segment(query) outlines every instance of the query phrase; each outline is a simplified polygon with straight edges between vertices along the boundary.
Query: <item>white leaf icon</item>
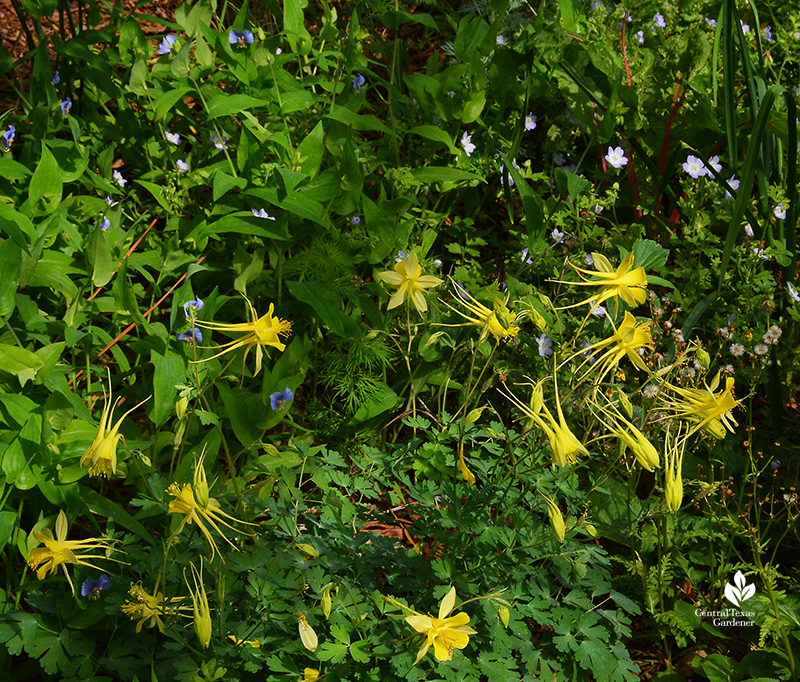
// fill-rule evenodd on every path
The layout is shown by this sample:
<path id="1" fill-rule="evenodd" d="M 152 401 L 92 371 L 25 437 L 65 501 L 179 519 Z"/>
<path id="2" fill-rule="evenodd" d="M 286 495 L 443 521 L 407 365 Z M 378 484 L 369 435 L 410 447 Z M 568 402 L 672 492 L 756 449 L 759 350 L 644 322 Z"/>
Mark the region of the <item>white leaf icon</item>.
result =
<path id="1" fill-rule="evenodd" d="M 737 571 L 734 577 L 734 581 L 737 587 L 741 592 L 746 585 L 746 579 L 741 571 Z"/>
<path id="2" fill-rule="evenodd" d="M 747 600 L 755 594 L 755 585 L 752 584 L 745 587 L 742 591 L 740 601 L 743 602 Z"/>
<path id="3" fill-rule="evenodd" d="M 726 584 L 724 592 L 726 598 L 736 606 L 739 607 L 739 592 L 734 586 L 730 584 Z"/>

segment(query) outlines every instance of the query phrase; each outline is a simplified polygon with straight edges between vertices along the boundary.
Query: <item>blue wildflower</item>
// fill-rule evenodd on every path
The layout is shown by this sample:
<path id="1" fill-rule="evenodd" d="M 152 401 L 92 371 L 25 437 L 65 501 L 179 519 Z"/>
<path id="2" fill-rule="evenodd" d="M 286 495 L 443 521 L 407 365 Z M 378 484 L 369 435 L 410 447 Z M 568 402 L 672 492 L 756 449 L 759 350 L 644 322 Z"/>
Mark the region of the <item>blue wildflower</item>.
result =
<path id="1" fill-rule="evenodd" d="M 521 255 L 521 260 L 524 264 L 528 265 L 532 265 L 533 263 L 532 259 L 528 258 L 529 250 L 527 247 L 522 250 Z"/>
<path id="2" fill-rule="evenodd" d="M 350 221 L 353 226 L 359 225 L 361 222 L 361 218 L 357 215 L 352 217 Z"/>
<path id="3" fill-rule="evenodd" d="M 225 136 L 219 137 L 215 131 L 211 136 L 211 141 L 215 146 L 217 150 L 222 151 L 228 148 L 226 143 L 228 138 Z"/>
<path id="4" fill-rule="evenodd" d="M 192 316 L 189 311 L 189 307 L 194 307 L 196 311 L 202 310 L 204 306 L 204 302 L 198 297 L 196 299 L 187 302 L 183 304 L 186 320 L 190 319 Z"/>
<path id="5" fill-rule="evenodd" d="M 772 41 L 772 30 L 771 26 L 766 26 L 763 30 L 763 34 L 765 39 L 768 43 Z"/>
<path id="6" fill-rule="evenodd" d="M 60 81 L 60 77 L 59 72 L 60 71 L 56 70 L 51 80 L 52 85 L 57 85 Z"/>
<path id="7" fill-rule="evenodd" d="M 728 181 L 728 183 L 733 190 L 738 190 L 740 185 L 740 181 L 733 175 Z M 725 197 L 726 200 L 729 200 L 732 196 L 730 192 L 726 190 Z"/>
<path id="8" fill-rule="evenodd" d="M 72 101 L 68 96 L 65 100 L 60 103 L 60 107 L 62 112 L 63 117 L 67 117 L 72 106 Z"/>
<path id="9" fill-rule="evenodd" d="M 181 139 L 179 134 L 170 132 L 169 131 L 165 131 L 164 135 L 167 141 L 177 146 L 181 144 Z"/>
<path id="10" fill-rule="evenodd" d="M 565 235 L 564 232 L 559 231 L 557 228 L 554 228 L 551 234 L 551 235 L 554 240 L 556 244 L 561 243 L 563 240 Z"/>
<path id="11" fill-rule="evenodd" d="M 159 46 L 158 53 L 160 55 L 164 55 L 169 54 L 172 50 L 172 48 L 177 41 L 178 37 L 174 35 L 166 35 L 162 40 Z"/>
<path id="12" fill-rule="evenodd" d="M 109 220 L 107 216 L 104 215 L 102 220 L 100 226 L 101 231 L 105 231 L 109 229 L 111 225 Z"/>
<path id="13" fill-rule="evenodd" d="M 254 40 L 253 33 L 249 30 L 240 31 L 232 30 L 229 33 L 229 44 L 235 44 L 241 47 L 252 44 Z"/>
<path id="14" fill-rule="evenodd" d="M 550 338 L 543 332 L 540 337 L 536 340 L 538 345 L 538 352 L 541 357 L 548 357 L 553 355 L 552 343 L 553 343 L 552 339 Z"/>
<path id="15" fill-rule="evenodd" d="M 3 133 L 2 138 L 2 147 L 5 152 L 9 151 L 14 139 L 16 129 L 14 125 L 9 124 L 8 130 Z"/>
<path id="16" fill-rule="evenodd" d="M 641 30 L 634 34 L 634 36 L 637 40 L 640 43 L 644 43 L 644 32 Z"/>
<path id="17" fill-rule="evenodd" d="M 264 219 L 268 219 L 273 221 L 277 218 L 270 216 L 263 208 L 258 210 L 254 209 L 251 209 L 253 216 Z"/>
<path id="18" fill-rule="evenodd" d="M 470 141 L 472 136 L 465 132 L 464 132 L 461 139 L 461 143 L 467 156 L 470 157 L 476 148 L 475 144 Z"/>
<path id="19" fill-rule="evenodd" d="M 407 260 L 409 254 L 402 250 L 399 250 L 398 253 L 397 257 L 395 258 L 395 262 L 398 263 Z"/>
<path id="20" fill-rule="evenodd" d="M 710 27 L 716 27 L 718 22 L 714 19 L 710 18 L 705 18 L 705 20 Z"/>
<path id="21" fill-rule="evenodd" d="M 363 87 L 366 83 L 366 79 L 362 74 L 358 73 L 356 78 L 353 79 L 352 82 L 353 87 L 356 92 L 360 91 L 361 87 Z"/>
<path id="22" fill-rule="evenodd" d="M 99 598 L 100 592 L 109 588 L 111 584 L 109 579 L 104 573 L 96 580 L 88 579 L 83 582 L 81 589 L 81 595 L 85 597 L 89 596 L 93 599 Z"/>
<path id="23" fill-rule="evenodd" d="M 176 160 L 176 164 L 178 171 L 182 172 L 186 172 L 190 169 L 188 165 L 185 161 L 181 160 Z"/>
<path id="24" fill-rule="evenodd" d="M 655 26 L 661 28 L 666 28 L 666 23 L 664 18 L 661 13 L 657 12 L 654 16 L 653 19 Z"/>
<path id="25" fill-rule="evenodd" d="M 127 181 L 118 170 L 114 170 L 112 175 L 114 179 L 121 188 L 125 188 L 124 187 Z"/>
<path id="26" fill-rule="evenodd" d="M 583 341 L 581 347 L 582 351 L 582 355 L 587 358 L 589 363 L 592 364 L 596 362 L 596 357 L 592 354 L 590 350 L 585 350 L 591 348 L 593 344 L 592 344 L 587 341 Z"/>
<path id="27" fill-rule="evenodd" d="M 455 290 L 459 297 L 468 302 L 471 298 L 469 290 L 462 284 L 456 281 L 455 286 Z"/>
<path id="28" fill-rule="evenodd" d="M 501 33 L 500 35 L 497 35 L 496 40 L 496 44 L 501 46 L 505 46 L 506 44 L 504 37 Z"/>
<path id="29" fill-rule="evenodd" d="M 201 343 L 203 339 L 201 330 L 193 326 L 187 333 L 180 333 L 176 336 L 178 340 L 183 341 L 192 342 L 192 340 L 197 343 Z"/>
<path id="30" fill-rule="evenodd" d="M 537 124 L 538 117 L 529 112 L 529 113 L 525 118 L 525 131 L 531 131 L 536 128 Z"/>
<path id="31" fill-rule="evenodd" d="M 786 211 L 782 202 L 775 207 L 773 212 L 776 218 L 783 220 L 786 218 Z"/>
<path id="32" fill-rule="evenodd" d="M 271 408 L 276 411 L 282 408 L 284 404 L 293 400 L 294 396 L 293 392 L 288 387 L 282 392 L 278 392 L 270 394 L 270 400 Z"/>

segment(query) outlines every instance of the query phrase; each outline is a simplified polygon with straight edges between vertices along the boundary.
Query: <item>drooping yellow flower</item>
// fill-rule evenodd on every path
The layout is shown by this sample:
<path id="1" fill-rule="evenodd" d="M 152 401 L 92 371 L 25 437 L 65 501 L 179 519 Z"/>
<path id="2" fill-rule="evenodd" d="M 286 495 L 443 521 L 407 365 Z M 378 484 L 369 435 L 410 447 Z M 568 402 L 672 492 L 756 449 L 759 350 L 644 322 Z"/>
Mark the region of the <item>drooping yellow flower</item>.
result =
<path id="1" fill-rule="evenodd" d="M 575 307 L 590 302 L 594 308 L 610 298 L 620 298 L 631 307 L 644 303 L 646 296 L 647 279 L 643 266 L 632 270 L 634 259 L 633 253 L 627 254 L 615 271 L 608 259 L 604 255 L 597 253 L 591 253 L 593 261 L 598 270 L 588 270 L 569 264 L 581 276 L 584 281 L 580 282 L 572 282 L 558 281 L 556 282 L 580 286 L 594 286 L 600 288 L 599 292 L 580 302 L 567 307 Z M 591 277 L 598 278 L 593 280 L 588 279 Z"/>
<path id="2" fill-rule="evenodd" d="M 703 389 L 685 388 L 666 383 L 663 388 L 681 398 L 670 396 L 662 389 L 662 408 L 673 413 L 675 417 L 689 421 L 694 425 L 686 435 L 688 437 L 699 430 L 704 429 L 716 438 L 725 438 L 725 427 L 732 433 L 738 424 L 732 415 L 732 410 L 737 407 L 741 407 L 741 402 L 733 397 L 734 380 L 731 376 L 726 379 L 725 389 L 715 393 L 720 381 L 719 372 L 710 385 Z"/>
<path id="3" fill-rule="evenodd" d="M 557 386 L 554 391 L 558 418 L 557 421 L 545 404 L 542 395 L 541 382 L 534 386 L 534 394 L 531 401 L 530 406 L 524 404 L 511 393 L 504 393 L 523 413 L 543 431 L 548 438 L 551 447 L 553 463 L 562 466 L 572 465 L 577 462 L 576 453 L 588 454 L 588 450 L 574 434 L 566 423 L 560 403 Z"/>
<path id="4" fill-rule="evenodd" d="M 315 651 L 318 645 L 318 638 L 316 633 L 307 620 L 303 613 L 297 612 L 299 634 L 304 647 L 310 651 Z"/>
<path id="5" fill-rule="evenodd" d="M 427 636 L 419 651 L 414 664 L 419 663 L 433 644 L 435 657 L 439 661 L 451 661 L 453 648 L 461 649 L 465 648 L 469 641 L 469 635 L 478 634 L 475 630 L 468 626 L 470 619 L 469 615 L 463 612 L 449 616 L 455 605 L 456 592 L 454 586 L 442 600 L 437 618 L 415 612 L 411 615 L 405 617 L 406 622 L 410 625 L 419 633 Z"/>
<path id="6" fill-rule="evenodd" d="M 454 300 L 467 309 L 468 314 L 446 303 L 449 308 L 468 320 L 468 324 L 480 327 L 481 331 L 480 338 L 481 343 L 490 334 L 498 341 L 516 337 L 521 329 L 513 323 L 517 320 L 517 314 L 507 308 L 505 302 L 496 297 L 494 304 L 494 310 L 489 309 L 476 300 L 462 287 L 455 285 L 453 289 Z"/>
<path id="7" fill-rule="evenodd" d="M 551 527 L 558 541 L 563 544 L 565 537 L 566 528 L 562 513 L 554 500 L 550 497 L 543 495 L 546 503 Z"/>
<path id="8" fill-rule="evenodd" d="M 291 332 L 291 322 L 273 316 L 274 310 L 274 304 L 270 303 L 268 312 L 259 318 L 250 301 L 246 299 L 249 310 L 250 322 L 230 324 L 226 323 L 194 321 L 196 325 L 205 329 L 244 334 L 240 338 L 217 346 L 220 351 L 214 355 L 196 362 L 206 362 L 242 347 L 246 348 L 243 360 L 243 367 L 251 348 L 256 347 L 256 370 L 254 376 L 259 374 L 262 366 L 264 347 L 273 347 L 283 352 L 287 346 L 280 340 L 280 336 L 288 336 Z"/>
<path id="9" fill-rule="evenodd" d="M 627 356 L 635 367 L 647 372 L 647 367 L 639 353 L 639 349 L 653 347 L 652 338 L 650 332 L 650 322 L 644 322 L 637 326 L 635 317 L 628 311 L 626 311 L 622 323 L 610 337 L 581 349 L 581 353 L 585 354 L 595 350 L 604 350 L 593 365 L 591 371 L 597 372 L 597 376 L 601 378 L 623 358 Z"/>
<path id="10" fill-rule="evenodd" d="M 416 308 L 421 313 L 427 311 L 427 302 L 424 295 L 424 289 L 442 284 L 442 280 L 436 277 L 428 275 L 422 275 L 422 269 L 416 254 L 413 250 L 406 259 L 396 263 L 393 271 L 386 271 L 376 274 L 377 278 L 398 290 L 390 299 L 388 307 L 389 310 L 397 307 L 410 298 Z"/>
<path id="11" fill-rule="evenodd" d="M 179 606 L 184 597 L 177 597 L 166 599 L 162 592 L 157 591 L 152 595 L 147 592 L 139 582 L 131 585 L 129 592 L 134 601 L 128 600 L 119 608 L 133 620 L 138 620 L 135 632 L 140 633 L 144 626 L 149 627 L 157 626 L 160 632 L 164 633 L 164 625 L 162 617 L 175 614 L 184 607 Z"/>
<path id="12" fill-rule="evenodd" d="M 109 393 L 104 405 L 97 433 L 92 443 L 82 457 L 80 462 L 81 466 L 88 467 L 90 476 L 99 476 L 106 477 L 116 473 L 117 459 L 117 443 L 124 437 L 117 432 L 126 416 L 143 404 L 143 401 L 134 406 L 124 413 L 116 423 L 112 426 L 114 408 L 119 400 L 112 402 L 111 384 L 109 374 Z"/>
<path id="13" fill-rule="evenodd" d="M 187 583 L 192 601 L 193 607 L 193 623 L 195 632 L 199 642 L 203 648 L 208 648 L 211 638 L 212 630 L 212 626 L 209 603 L 202 576 L 202 558 L 199 572 L 195 567 L 193 563 L 190 564 L 194 586 L 194 591 Z"/>
<path id="14" fill-rule="evenodd" d="M 211 561 L 219 550 L 206 524 L 215 530 L 232 548 L 237 549 L 235 545 L 224 535 L 217 524 L 221 524 L 238 533 L 242 532 L 226 521 L 226 519 L 238 523 L 244 523 L 248 525 L 257 525 L 239 520 L 223 511 L 215 498 L 210 498 L 205 506 L 201 505 L 196 498 L 191 484 L 185 484 L 182 489 L 177 483 L 173 483 L 168 488 L 166 492 L 176 498 L 169 503 L 168 513 L 176 513 L 184 516 L 177 530 L 170 536 L 170 540 L 178 536 L 186 524 L 195 523 L 212 548 Z"/>
<path id="15" fill-rule="evenodd" d="M 318 670 L 306 667 L 304 670 L 303 678 L 299 678 L 298 682 L 316 682 L 320 678 L 320 674 Z"/>
<path id="16" fill-rule="evenodd" d="M 56 573 L 60 565 L 63 569 L 74 595 L 74 586 L 65 564 L 82 565 L 101 570 L 86 559 L 102 559 L 111 558 L 104 554 L 82 554 L 78 553 L 88 550 L 103 550 L 107 553 L 114 550 L 109 540 L 98 538 L 88 538 L 84 540 L 66 540 L 68 525 L 66 515 L 60 510 L 55 525 L 56 534 L 54 538 L 51 529 L 33 530 L 33 537 L 45 546 L 32 549 L 27 562 L 31 569 L 35 570 L 38 579 L 42 580 L 46 575 Z"/>
<path id="17" fill-rule="evenodd" d="M 465 461 L 463 451 L 463 442 L 459 443 L 458 452 L 458 469 L 465 481 L 470 485 L 474 485 L 476 481 L 476 477 L 475 476 L 468 467 Z"/>
<path id="18" fill-rule="evenodd" d="M 630 449 L 639 464 L 645 469 L 652 472 L 656 468 L 660 468 L 660 458 L 657 450 L 642 432 L 619 412 L 613 404 L 606 408 L 595 402 L 593 406 L 598 409 L 607 417 L 608 421 L 604 423 L 609 429 L 626 447 Z M 620 391 L 619 396 L 627 401 L 627 396 Z"/>

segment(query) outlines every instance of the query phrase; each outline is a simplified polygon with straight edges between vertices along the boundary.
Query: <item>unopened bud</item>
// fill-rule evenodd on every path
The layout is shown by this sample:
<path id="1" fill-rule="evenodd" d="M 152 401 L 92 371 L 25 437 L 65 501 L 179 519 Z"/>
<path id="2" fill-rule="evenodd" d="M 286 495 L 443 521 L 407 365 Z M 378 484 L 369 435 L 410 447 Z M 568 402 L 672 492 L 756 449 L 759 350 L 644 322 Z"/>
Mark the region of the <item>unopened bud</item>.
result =
<path id="1" fill-rule="evenodd" d="M 545 497 L 545 501 L 547 505 L 550 522 L 553 531 L 560 543 L 563 543 L 565 536 L 566 526 L 561 511 L 553 499 Z"/>
<path id="2" fill-rule="evenodd" d="M 176 403 L 175 407 L 176 415 L 179 419 L 183 419 L 185 417 L 189 401 L 188 395 L 179 399 Z"/>
<path id="3" fill-rule="evenodd" d="M 194 467 L 193 478 L 193 484 L 192 486 L 195 498 L 199 506 L 203 509 L 207 507 L 209 499 L 209 488 L 203 463 L 205 453 L 203 452 Z"/>
<path id="4" fill-rule="evenodd" d="M 323 613 L 327 619 L 330 615 L 332 607 L 332 602 L 331 591 L 333 586 L 331 582 L 324 588 L 321 600 L 321 606 Z"/>
<path id="5" fill-rule="evenodd" d="M 465 425 L 471 424 L 477 421 L 480 417 L 482 413 L 485 408 L 485 407 L 476 408 L 470 411 L 467 415 L 465 419 Z"/>
<path id="6" fill-rule="evenodd" d="M 705 349 L 699 348 L 696 352 L 696 357 L 698 361 L 705 370 L 708 370 L 710 365 L 710 357 L 708 353 Z"/>
<path id="7" fill-rule="evenodd" d="M 307 543 L 297 543 L 296 548 L 304 558 L 306 560 L 313 558 L 317 558 L 319 555 L 316 549 L 311 545 Z"/>
<path id="8" fill-rule="evenodd" d="M 509 609 L 504 605 L 500 605 L 498 608 L 498 615 L 500 619 L 504 626 L 504 627 L 508 627 L 509 623 L 510 615 Z"/>

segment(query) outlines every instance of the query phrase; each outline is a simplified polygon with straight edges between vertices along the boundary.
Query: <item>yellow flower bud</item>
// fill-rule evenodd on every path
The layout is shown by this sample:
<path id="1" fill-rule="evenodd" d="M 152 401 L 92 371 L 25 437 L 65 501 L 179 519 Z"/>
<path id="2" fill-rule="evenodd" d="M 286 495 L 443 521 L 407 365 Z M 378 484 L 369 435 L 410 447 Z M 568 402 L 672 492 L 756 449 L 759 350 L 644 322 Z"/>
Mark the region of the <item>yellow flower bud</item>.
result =
<path id="1" fill-rule="evenodd" d="M 459 460 L 458 464 L 458 468 L 464 480 L 470 485 L 475 485 L 476 480 L 475 476 L 466 465 L 463 453 L 463 443 L 460 442 L 458 456 Z"/>
<path id="2" fill-rule="evenodd" d="M 332 607 L 332 602 L 331 591 L 334 584 L 330 583 L 324 588 L 321 600 L 321 606 L 323 613 L 327 619 L 330 615 Z"/>
<path id="3" fill-rule="evenodd" d="M 208 506 L 209 498 L 209 488 L 203 464 L 205 453 L 204 451 L 198 460 L 195 464 L 193 474 L 193 488 L 195 499 L 199 506 L 204 509 Z"/>
<path id="4" fill-rule="evenodd" d="M 313 558 L 317 558 L 319 555 L 316 549 L 311 545 L 307 543 L 297 543 L 296 548 L 303 556 L 304 560 L 308 560 Z"/>
<path id="5" fill-rule="evenodd" d="M 566 527 L 561 511 L 555 502 L 552 498 L 545 497 L 545 501 L 547 505 L 550 522 L 553 531 L 560 543 L 564 542 Z"/>
<path id="6" fill-rule="evenodd" d="M 696 357 L 698 361 L 705 370 L 709 369 L 711 359 L 707 351 L 699 347 L 696 352 Z"/>
<path id="7" fill-rule="evenodd" d="M 183 419 L 185 417 L 188 406 L 189 400 L 188 395 L 179 399 L 176 403 L 175 409 L 176 415 L 179 419 Z"/>
<path id="8" fill-rule="evenodd" d="M 498 615 L 500 619 L 504 626 L 504 627 L 508 627 L 509 623 L 510 615 L 509 609 L 504 605 L 500 605 L 498 608 Z"/>
<path id="9" fill-rule="evenodd" d="M 192 563 L 190 564 L 194 586 L 194 590 L 188 585 L 193 605 L 193 623 L 195 632 L 199 642 L 203 648 L 208 648 L 211 639 L 212 629 L 212 625 L 208 600 L 202 577 L 202 558 L 199 572 Z"/>
<path id="10" fill-rule="evenodd" d="M 485 408 L 485 407 L 476 408 L 470 411 L 467 415 L 465 419 L 465 425 L 471 424 L 477 421 L 480 417 L 482 413 Z"/>

